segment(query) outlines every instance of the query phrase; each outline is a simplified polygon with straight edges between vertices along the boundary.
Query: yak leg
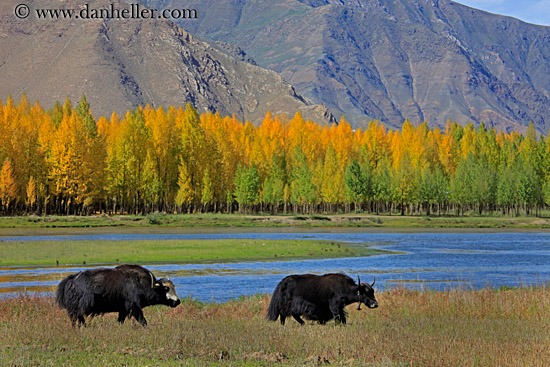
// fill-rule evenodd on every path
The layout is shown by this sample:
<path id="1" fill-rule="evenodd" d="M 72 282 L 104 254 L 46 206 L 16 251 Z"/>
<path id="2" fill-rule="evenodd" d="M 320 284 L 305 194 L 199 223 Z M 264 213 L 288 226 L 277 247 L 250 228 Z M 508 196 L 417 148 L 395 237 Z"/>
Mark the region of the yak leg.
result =
<path id="1" fill-rule="evenodd" d="M 284 325 L 285 324 L 286 316 L 282 315 L 280 315 L 280 321 L 281 325 Z"/>
<path id="2" fill-rule="evenodd" d="M 329 306 L 331 312 L 335 320 L 335 323 L 340 324 L 338 323 L 346 324 L 346 318 L 342 305 L 338 302 L 331 302 Z"/>
<path id="3" fill-rule="evenodd" d="M 346 321 L 346 317 L 345 314 L 343 310 L 341 310 L 339 314 L 338 318 L 341 323 L 345 325 L 347 320 Z"/>
<path id="4" fill-rule="evenodd" d="M 122 324 L 125 320 L 128 315 L 129 314 L 125 311 L 120 311 L 118 317 L 118 322 Z"/>
<path id="5" fill-rule="evenodd" d="M 304 325 L 305 322 L 302 320 L 299 314 L 292 314 L 293 318 L 298 322 L 301 324 L 299 325 Z"/>
<path id="6" fill-rule="evenodd" d="M 78 322 L 78 326 L 84 325 L 85 327 L 85 318 L 83 315 L 79 314 L 76 312 L 72 313 L 71 312 L 69 316 L 73 327 L 74 327 L 77 325 L 77 321 Z"/>
<path id="7" fill-rule="evenodd" d="M 85 321 L 84 317 L 75 315 L 74 316 L 70 316 L 70 318 L 72 326 L 73 327 L 77 326 L 77 322 L 78 322 L 78 326 L 81 326 L 83 323 L 85 326 Z"/>
<path id="8" fill-rule="evenodd" d="M 132 316 L 140 323 L 144 326 L 147 326 L 147 322 L 143 314 L 142 310 L 139 306 L 135 305 L 132 308 L 131 312 L 131 316 Z"/>
<path id="9" fill-rule="evenodd" d="M 78 317 L 79 325 L 81 325 L 86 326 L 85 321 L 85 317 L 83 315 L 79 315 Z"/>

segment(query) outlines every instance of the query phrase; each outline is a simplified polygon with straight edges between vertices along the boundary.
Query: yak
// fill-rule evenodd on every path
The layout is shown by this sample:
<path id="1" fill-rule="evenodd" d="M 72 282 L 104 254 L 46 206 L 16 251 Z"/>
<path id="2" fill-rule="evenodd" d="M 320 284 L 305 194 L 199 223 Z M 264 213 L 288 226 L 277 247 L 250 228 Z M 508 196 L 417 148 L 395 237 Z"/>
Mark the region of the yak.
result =
<path id="1" fill-rule="evenodd" d="M 111 312 L 118 312 L 118 321 L 123 324 L 125 319 L 132 317 L 146 327 L 147 322 L 141 309 L 147 306 L 161 304 L 173 307 L 179 306 L 180 302 L 176 294 L 174 283 L 167 278 L 158 279 L 147 269 L 138 265 L 121 265 L 114 268 L 101 268 L 91 269 L 72 274 L 63 279 L 58 286 L 56 293 L 56 302 L 62 308 L 66 309 L 73 326 L 78 322 L 78 326 L 85 325 L 85 317 L 100 315 Z"/>
<path id="2" fill-rule="evenodd" d="M 375 281 L 371 284 L 361 283 L 358 275 L 358 284 L 350 277 L 344 274 L 337 274 L 333 273 L 319 276 L 311 274 L 291 275 L 284 278 L 275 288 L 267 313 L 267 320 L 276 321 L 280 316 L 280 322 L 284 326 L 286 318 L 291 316 L 303 326 L 304 322 L 301 317 L 324 324 L 334 318 L 336 323 L 346 324 L 346 314 L 344 307 L 357 301 L 359 310 L 362 302 L 369 308 L 375 308 L 379 306 L 375 298 L 373 286 Z"/>

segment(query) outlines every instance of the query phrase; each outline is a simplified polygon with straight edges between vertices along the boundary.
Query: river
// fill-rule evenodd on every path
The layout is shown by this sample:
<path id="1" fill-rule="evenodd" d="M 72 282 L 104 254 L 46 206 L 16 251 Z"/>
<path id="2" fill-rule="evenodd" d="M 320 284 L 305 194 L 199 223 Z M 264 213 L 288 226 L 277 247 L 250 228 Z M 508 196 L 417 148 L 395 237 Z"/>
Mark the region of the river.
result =
<path id="1" fill-rule="evenodd" d="M 389 251 L 384 254 L 365 257 L 308 260 L 194 264 L 153 264 L 145 266 L 154 272 L 157 277 L 168 276 L 173 280 L 180 297 L 190 297 L 207 302 L 223 302 L 243 296 L 261 293 L 271 293 L 280 280 L 289 274 L 343 272 L 355 278 L 360 274 L 361 280 L 371 282 L 376 277 L 375 289 L 379 291 L 398 286 L 417 289 L 443 290 L 458 287 L 477 289 L 484 287 L 510 287 L 548 284 L 550 280 L 550 233 L 231 233 L 227 234 L 120 234 L 64 236 L 32 236 L 2 237 L 2 241 L 75 240 L 101 240 L 106 241 L 152 239 L 156 240 L 245 238 L 260 239 L 313 239 L 348 242 L 358 246 L 365 246 Z M 0 267 L 0 295 L 4 297 L 24 293 L 52 295 L 57 284 L 64 276 L 87 268 L 82 266 L 66 267 L 13 267 Z"/>

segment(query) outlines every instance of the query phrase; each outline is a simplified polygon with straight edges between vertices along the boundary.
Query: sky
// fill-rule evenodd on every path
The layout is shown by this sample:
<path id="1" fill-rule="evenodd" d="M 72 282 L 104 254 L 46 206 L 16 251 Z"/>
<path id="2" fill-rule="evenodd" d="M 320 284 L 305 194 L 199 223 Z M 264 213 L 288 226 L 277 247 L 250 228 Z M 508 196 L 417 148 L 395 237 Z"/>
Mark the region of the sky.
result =
<path id="1" fill-rule="evenodd" d="M 541 25 L 550 26 L 550 0 L 453 0 L 455 1 L 468 6 L 497 14 L 505 15 L 514 17 L 526 22 Z"/>

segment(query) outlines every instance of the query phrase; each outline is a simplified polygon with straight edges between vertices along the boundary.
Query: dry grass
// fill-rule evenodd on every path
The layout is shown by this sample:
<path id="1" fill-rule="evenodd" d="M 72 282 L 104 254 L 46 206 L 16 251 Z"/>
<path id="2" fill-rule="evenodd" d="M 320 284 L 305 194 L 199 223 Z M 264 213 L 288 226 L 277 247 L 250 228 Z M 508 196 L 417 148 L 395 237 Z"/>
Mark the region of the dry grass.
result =
<path id="1" fill-rule="evenodd" d="M 380 305 L 379 309 L 357 311 L 353 305 L 349 307 L 348 326 L 308 324 L 302 327 L 290 320 L 285 327 L 264 319 L 270 296 L 256 296 L 219 305 L 186 300 L 179 308 L 156 307 L 144 309 L 150 327 L 143 328 L 132 321 L 120 326 L 113 315 L 96 318 L 85 328 L 72 328 L 66 314 L 56 307 L 52 299 L 24 296 L 0 300 L 0 364 L 11 366 L 44 365 L 48 366 L 101 365 L 206 365 L 215 364 L 231 366 L 280 365 L 409 366 L 547 366 L 550 359 L 550 291 L 547 286 L 506 290 L 483 289 L 478 291 L 454 290 L 446 292 L 414 291 L 395 289 L 377 295 Z"/>

